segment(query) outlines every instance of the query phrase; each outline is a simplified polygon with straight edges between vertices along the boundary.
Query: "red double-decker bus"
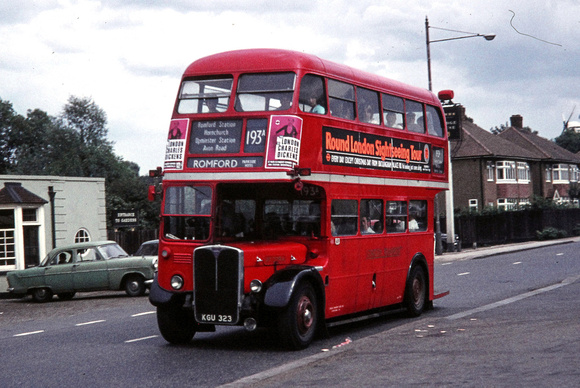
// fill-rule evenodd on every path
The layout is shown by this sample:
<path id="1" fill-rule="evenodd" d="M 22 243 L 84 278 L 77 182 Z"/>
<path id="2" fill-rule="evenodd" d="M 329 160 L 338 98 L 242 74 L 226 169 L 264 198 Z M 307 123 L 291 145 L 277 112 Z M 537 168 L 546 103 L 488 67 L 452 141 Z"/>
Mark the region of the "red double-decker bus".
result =
<path id="1" fill-rule="evenodd" d="M 193 62 L 183 74 L 169 130 L 162 184 L 162 201 L 158 274 L 151 289 L 150 302 L 156 306 L 160 333 L 171 343 L 188 343 L 197 331 L 214 331 L 216 325 L 244 325 L 249 331 L 261 326 L 275 327 L 287 348 L 304 349 L 328 323 L 401 305 L 414 317 L 433 304 L 434 196 L 448 187 L 448 146 L 442 103 L 430 92 L 302 53 L 268 48 L 219 53 Z"/>

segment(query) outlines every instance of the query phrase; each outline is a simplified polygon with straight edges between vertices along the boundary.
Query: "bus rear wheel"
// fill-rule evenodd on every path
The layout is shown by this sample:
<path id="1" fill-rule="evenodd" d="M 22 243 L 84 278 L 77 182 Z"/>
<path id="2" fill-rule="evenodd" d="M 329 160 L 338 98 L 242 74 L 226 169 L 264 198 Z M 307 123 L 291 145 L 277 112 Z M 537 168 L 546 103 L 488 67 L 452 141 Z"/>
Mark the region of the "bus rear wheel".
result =
<path id="1" fill-rule="evenodd" d="M 422 266 L 416 264 L 412 269 L 406 285 L 405 296 L 405 306 L 410 317 L 417 317 L 421 315 L 426 306 L 427 294 L 427 286 L 425 272 Z"/>
<path id="2" fill-rule="evenodd" d="M 157 321 L 160 332 L 165 340 L 170 343 L 178 345 L 190 342 L 196 332 L 196 324 L 193 318 L 193 314 L 179 307 L 171 306 L 159 306 L 157 309 Z"/>
<path id="3" fill-rule="evenodd" d="M 302 283 L 292 295 L 289 305 L 279 314 L 278 330 L 282 344 L 287 348 L 294 350 L 299 350 L 308 347 L 313 340 L 317 330 L 319 322 L 318 304 L 315 292 L 311 285 L 307 283 Z"/>

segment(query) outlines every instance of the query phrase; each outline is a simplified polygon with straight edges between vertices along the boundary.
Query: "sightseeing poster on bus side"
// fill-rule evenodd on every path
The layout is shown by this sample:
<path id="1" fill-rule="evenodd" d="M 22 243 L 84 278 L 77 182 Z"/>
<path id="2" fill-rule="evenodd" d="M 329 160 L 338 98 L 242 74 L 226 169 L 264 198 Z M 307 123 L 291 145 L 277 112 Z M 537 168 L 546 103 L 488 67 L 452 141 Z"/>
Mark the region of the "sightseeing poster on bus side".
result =
<path id="1" fill-rule="evenodd" d="M 370 134 L 327 127 L 323 127 L 322 135 L 323 151 L 323 164 L 396 171 L 419 173 L 431 173 L 431 145 L 426 143 Z M 438 167 L 438 173 L 443 169 Z"/>

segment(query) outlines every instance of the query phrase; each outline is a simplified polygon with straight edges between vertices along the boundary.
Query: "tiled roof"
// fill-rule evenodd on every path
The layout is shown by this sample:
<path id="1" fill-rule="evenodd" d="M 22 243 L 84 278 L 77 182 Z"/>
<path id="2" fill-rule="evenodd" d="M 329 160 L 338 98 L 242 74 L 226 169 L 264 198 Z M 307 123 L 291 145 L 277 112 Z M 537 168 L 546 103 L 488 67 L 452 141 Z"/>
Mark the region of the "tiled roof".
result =
<path id="1" fill-rule="evenodd" d="M 11 182 L 5 182 L 4 188 L 0 189 L 0 205 L 13 204 L 44 204 L 48 202 L 42 198 L 22 187 L 21 183 Z"/>
<path id="2" fill-rule="evenodd" d="M 462 130 L 462 140 L 451 140 L 450 149 L 452 159 L 461 159 L 488 156 L 489 157 L 506 157 L 514 159 L 537 160 L 541 158 L 535 153 L 519 146 L 508 140 L 504 139 L 485 130 L 471 122 L 467 121 L 463 121 Z"/>
<path id="3" fill-rule="evenodd" d="M 555 162 L 580 163 L 580 158 L 578 154 L 575 154 L 559 146 L 554 142 L 527 131 L 517 129 L 514 127 L 509 127 L 500 134 L 499 136 L 513 143 L 530 150 L 541 157 L 544 160 L 550 160 Z"/>

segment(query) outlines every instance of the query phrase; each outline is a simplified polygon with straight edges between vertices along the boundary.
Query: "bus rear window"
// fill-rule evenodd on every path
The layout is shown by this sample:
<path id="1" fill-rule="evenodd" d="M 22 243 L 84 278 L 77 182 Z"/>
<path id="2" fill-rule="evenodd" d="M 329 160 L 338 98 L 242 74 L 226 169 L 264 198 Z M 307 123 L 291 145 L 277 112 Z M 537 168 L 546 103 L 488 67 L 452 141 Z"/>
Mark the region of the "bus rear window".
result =
<path id="1" fill-rule="evenodd" d="M 233 82 L 233 77 L 225 77 L 217 79 L 186 80 L 182 84 L 179 95 L 179 101 L 177 109 L 178 113 L 183 114 L 212 113 L 223 112 L 227 110 Z"/>
<path id="2" fill-rule="evenodd" d="M 239 77 L 235 107 L 236 111 L 262 111 L 285 110 L 290 108 L 292 100 L 295 84 L 295 74 L 290 71 L 285 73 L 244 74 Z"/>

